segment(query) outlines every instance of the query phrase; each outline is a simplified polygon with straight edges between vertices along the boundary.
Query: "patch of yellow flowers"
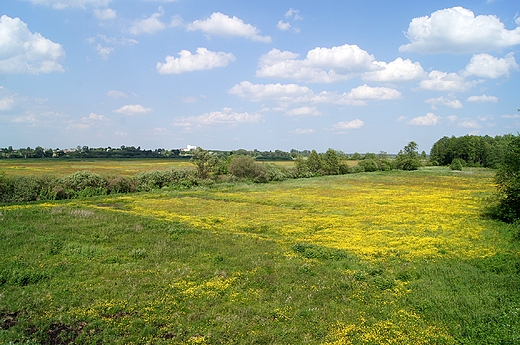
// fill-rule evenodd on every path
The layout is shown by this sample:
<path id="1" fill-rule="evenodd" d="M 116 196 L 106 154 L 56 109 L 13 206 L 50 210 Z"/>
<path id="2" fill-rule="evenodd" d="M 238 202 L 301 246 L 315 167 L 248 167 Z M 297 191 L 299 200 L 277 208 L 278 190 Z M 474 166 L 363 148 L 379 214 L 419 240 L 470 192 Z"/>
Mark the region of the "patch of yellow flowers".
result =
<path id="1" fill-rule="evenodd" d="M 160 194 L 144 194 L 120 197 L 131 213 L 186 223 L 192 226 L 217 232 L 232 232 L 272 238 L 284 243 L 307 242 L 347 250 L 366 258 L 396 255 L 409 259 L 453 255 L 461 257 L 480 257 L 493 255 L 499 248 L 489 245 L 490 241 L 482 241 L 486 227 L 486 221 L 480 216 L 482 204 L 480 195 L 494 190 L 490 179 L 455 176 L 412 176 L 408 179 L 400 175 L 375 179 L 340 177 L 311 180 L 290 183 L 255 186 L 241 190 L 233 189 L 221 189 L 201 191 L 184 191 Z"/>

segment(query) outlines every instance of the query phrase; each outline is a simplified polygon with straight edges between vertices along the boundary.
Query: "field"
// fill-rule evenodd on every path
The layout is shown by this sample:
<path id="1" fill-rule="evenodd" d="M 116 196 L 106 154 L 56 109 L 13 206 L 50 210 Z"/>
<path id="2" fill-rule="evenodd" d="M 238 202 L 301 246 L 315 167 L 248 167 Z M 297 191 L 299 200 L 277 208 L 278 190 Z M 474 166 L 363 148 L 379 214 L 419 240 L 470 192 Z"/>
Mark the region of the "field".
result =
<path id="1" fill-rule="evenodd" d="M 520 344 L 520 245 L 518 228 L 482 217 L 485 201 L 494 192 L 491 170 L 475 169 L 454 173 L 445 168 L 427 168 L 413 172 L 395 171 L 292 180 L 267 184 L 229 183 L 194 189 L 158 191 L 51 202 L 0 206 L 0 335 L 0 343 L 43 344 L 336 344 Z"/>
<path id="2" fill-rule="evenodd" d="M 7 176 L 22 175 L 28 176 L 32 175 L 43 174 L 55 175 L 61 177 L 71 174 L 78 171 L 86 170 L 100 174 L 110 174 L 126 176 L 133 176 L 140 172 L 155 170 L 164 170 L 188 168 L 193 168 L 193 164 L 189 163 L 189 159 L 93 159 L 89 160 L 65 159 L 2 159 L 0 162 L 0 173 L 4 172 Z"/>

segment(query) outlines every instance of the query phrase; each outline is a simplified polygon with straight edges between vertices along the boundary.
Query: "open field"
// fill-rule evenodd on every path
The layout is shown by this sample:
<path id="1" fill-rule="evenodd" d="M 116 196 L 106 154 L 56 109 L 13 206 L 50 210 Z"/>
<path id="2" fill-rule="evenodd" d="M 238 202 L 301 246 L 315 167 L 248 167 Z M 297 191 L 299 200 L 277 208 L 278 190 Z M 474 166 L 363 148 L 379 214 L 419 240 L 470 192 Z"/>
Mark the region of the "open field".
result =
<path id="1" fill-rule="evenodd" d="M 27 176 L 41 174 L 45 174 L 54 175 L 62 177 L 73 173 L 79 171 L 87 170 L 95 173 L 104 174 L 110 174 L 126 176 L 133 176 L 140 172 L 155 170 L 165 170 L 185 168 L 193 168 L 193 164 L 189 163 L 189 159 L 96 159 L 86 160 L 64 159 L 4 159 L 0 161 L 0 173 L 5 172 L 6 176 L 22 175 Z"/>
<path id="2" fill-rule="evenodd" d="M 265 184 L 218 184 L 209 188 L 159 191 L 52 202 L 0 206 L 0 251 L 4 253 L 0 265 L 0 343 L 51 344 L 81 343 L 158 344 L 520 344 L 520 241 L 515 238 L 518 228 L 481 217 L 485 199 L 493 193 L 492 171 L 476 169 L 453 173 L 445 168 L 431 168 L 413 172 L 392 171 L 294 180 Z"/>

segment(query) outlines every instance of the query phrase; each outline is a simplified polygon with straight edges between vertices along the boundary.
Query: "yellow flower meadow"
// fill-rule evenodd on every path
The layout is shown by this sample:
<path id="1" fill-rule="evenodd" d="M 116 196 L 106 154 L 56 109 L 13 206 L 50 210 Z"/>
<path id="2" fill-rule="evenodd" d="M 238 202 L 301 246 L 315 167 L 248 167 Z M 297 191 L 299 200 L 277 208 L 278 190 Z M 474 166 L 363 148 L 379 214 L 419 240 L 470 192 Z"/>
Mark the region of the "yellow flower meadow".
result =
<path id="1" fill-rule="evenodd" d="M 347 250 L 366 258 L 390 255 L 398 255 L 409 258 L 449 255 L 464 257 L 482 257 L 492 255 L 500 249 L 480 240 L 485 231 L 486 221 L 480 217 L 482 204 L 481 195 L 494 190 L 490 179 L 456 175 L 409 175 L 401 174 L 378 178 L 377 183 L 366 177 L 351 178 L 347 176 L 318 179 L 290 183 L 253 186 L 241 190 L 236 188 L 199 191 L 183 191 L 159 194 L 143 194 L 110 199 L 111 203 L 123 202 L 127 212 L 186 223 L 192 226 L 217 232 L 233 232 L 263 237 L 267 236 L 285 243 L 306 242 Z"/>

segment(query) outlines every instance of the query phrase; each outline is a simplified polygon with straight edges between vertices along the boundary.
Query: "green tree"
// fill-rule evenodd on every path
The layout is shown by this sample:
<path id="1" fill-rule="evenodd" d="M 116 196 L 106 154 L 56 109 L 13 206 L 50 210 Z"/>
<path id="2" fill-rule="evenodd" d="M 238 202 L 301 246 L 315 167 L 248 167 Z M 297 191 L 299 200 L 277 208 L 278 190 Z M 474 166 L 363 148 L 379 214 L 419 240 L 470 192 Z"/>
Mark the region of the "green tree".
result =
<path id="1" fill-rule="evenodd" d="M 513 137 L 509 143 L 504 158 L 503 162 L 498 168 L 495 179 L 500 199 L 496 215 L 503 220 L 509 222 L 520 220 L 520 134 Z"/>
<path id="2" fill-rule="evenodd" d="M 322 166 L 325 173 L 329 175 L 335 175 L 339 174 L 340 171 L 339 166 L 339 161 L 338 156 L 335 150 L 329 148 L 324 155 L 322 159 Z"/>
<path id="3" fill-rule="evenodd" d="M 322 169 L 323 165 L 322 160 L 320 156 L 316 151 L 317 150 L 312 150 L 308 157 L 306 162 L 308 168 L 310 172 L 314 174 L 318 174 Z"/>
<path id="4" fill-rule="evenodd" d="M 417 170 L 422 164 L 420 160 L 420 156 L 418 152 L 418 145 L 413 141 L 404 147 L 404 151 L 400 150 L 396 158 L 396 168 L 402 170 Z"/>
<path id="5" fill-rule="evenodd" d="M 197 170 L 197 177 L 204 179 L 208 178 L 210 173 L 211 173 L 213 168 L 217 165 L 218 161 L 217 156 L 208 151 L 201 148 L 197 147 L 194 151 L 190 160 L 190 162 L 196 166 Z"/>

